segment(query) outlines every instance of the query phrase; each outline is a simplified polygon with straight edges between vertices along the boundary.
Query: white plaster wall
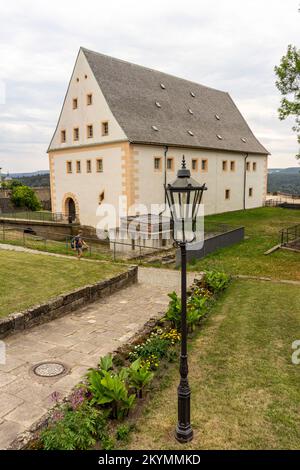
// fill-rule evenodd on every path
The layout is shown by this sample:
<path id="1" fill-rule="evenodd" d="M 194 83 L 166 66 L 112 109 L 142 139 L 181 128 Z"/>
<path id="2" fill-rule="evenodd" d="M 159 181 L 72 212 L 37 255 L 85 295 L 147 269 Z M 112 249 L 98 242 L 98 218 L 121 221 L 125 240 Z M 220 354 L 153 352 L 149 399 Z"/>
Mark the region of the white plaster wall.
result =
<path id="1" fill-rule="evenodd" d="M 74 193 L 79 204 L 79 211 L 80 223 L 84 225 L 90 225 L 95 227 L 100 220 L 96 215 L 96 211 L 99 205 L 99 196 L 104 190 L 105 196 L 103 203 L 109 203 L 118 208 L 118 199 L 122 192 L 121 165 L 122 145 L 109 148 L 90 148 L 80 151 L 60 153 L 54 153 L 54 177 L 56 192 L 56 212 L 65 212 L 62 205 L 65 193 Z M 103 172 L 96 172 L 96 158 L 103 158 Z M 73 172 L 69 175 L 66 171 L 66 161 L 72 161 Z M 86 162 L 89 158 L 92 162 L 92 172 L 87 174 L 86 167 Z M 76 174 L 76 161 L 81 160 L 81 173 Z"/>
<path id="2" fill-rule="evenodd" d="M 80 50 L 69 85 L 57 127 L 50 145 L 50 149 L 58 149 L 72 146 L 77 147 L 81 145 L 112 142 L 122 140 L 126 140 L 126 136 L 111 112 L 86 59 L 82 50 Z M 109 125 L 109 136 L 102 136 L 101 121 L 108 121 Z M 94 138 L 87 138 L 86 126 L 93 123 Z M 73 128 L 79 127 L 80 135 L 79 141 L 73 141 Z M 93 105 L 87 105 L 86 100 L 86 96 L 91 93 L 93 96 Z M 61 130 L 66 130 L 66 143 L 61 143 Z M 78 98 L 78 108 L 73 110 L 73 98 Z"/>
<path id="3" fill-rule="evenodd" d="M 167 158 L 174 157 L 174 171 L 167 170 L 167 183 L 175 179 L 177 170 L 181 165 L 182 156 L 184 153 L 188 169 L 192 169 L 192 159 L 198 159 L 198 171 L 191 171 L 191 175 L 201 183 L 206 183 L 208 189 L 204 194 L 203 201 L 205 209 L 205 214 L 219 213 L 243 209 L 244 165 L 244 155 L 228 152 L 192 149 L 169 148 Z M 138 169 L 138 202 L 143 203 L 150 207 L 151 203 L 164 203 L 164 192 L 163 188 L 164 180 L 164 148 L 144 145 L 134 145 L 134 149 L 137 153 Z M 247 158 L 251 167 L 251 171 L 247 172 L 246 193 L 246 208 L 258 207 L 263 205 L 265 177 L 265 163 L 266 157 L 259 155 L 252 155 Z M 162 171 L 154 170 L 154 157 L 162 157 Z M 208 172 L 201 171 L 201 159 L 208 159 Z M 230 200 L 225 200 L 225 189 L 230 189 Z M 227 160 L 227 171 L 222 170 L 222 160 Z M 235 171 L 230 171 L 230 161 L 235 161 Z M 253 197 L 248 197 L 248 187 L 253 187 Z M 256 172 L 252 171 L 252 164 L 254 160 L 257 165 Z"/>

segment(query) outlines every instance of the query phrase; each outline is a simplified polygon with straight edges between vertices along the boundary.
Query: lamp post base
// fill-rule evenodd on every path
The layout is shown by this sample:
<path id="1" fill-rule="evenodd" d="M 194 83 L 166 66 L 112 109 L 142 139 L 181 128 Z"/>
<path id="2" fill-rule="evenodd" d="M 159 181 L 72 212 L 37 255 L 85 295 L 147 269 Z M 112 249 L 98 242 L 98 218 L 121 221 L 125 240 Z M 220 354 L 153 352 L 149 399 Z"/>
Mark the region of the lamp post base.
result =
<path id="1" fill-rule="evenodd" d="M 177 425 L 176 428 L 175 433 L 175 437 L 177 441 L 181 443 L 185 443 L 190 442 L 193 438 L 193 431 L 190 425 L 189 425 L 186 427 L 182 427 L 179 425 Z"/>

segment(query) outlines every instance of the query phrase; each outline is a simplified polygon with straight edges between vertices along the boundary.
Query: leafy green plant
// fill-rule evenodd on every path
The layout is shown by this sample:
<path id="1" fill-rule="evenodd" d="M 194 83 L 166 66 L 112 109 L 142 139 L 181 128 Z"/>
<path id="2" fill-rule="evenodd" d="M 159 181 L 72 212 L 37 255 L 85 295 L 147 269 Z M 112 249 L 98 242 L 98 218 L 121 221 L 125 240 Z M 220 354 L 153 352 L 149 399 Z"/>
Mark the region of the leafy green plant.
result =
<path id="1" fill-rule="evenodd" d="M 228 286 L 230 282 L 230 278 L 226 273 L 220 272 L 210 271 L 206 271 L 204 275 L 204 281 L 209 290 L 211 290 L 214 294 L 224 290 Z"/>
<path id="2" fill-rule="evenodd" d="M 40 437 L 44 450 L 86 450 L 94 446 L 97 440 L 106 436 L 106 422 L 105 415 L 100 411 L 90 405 L 87 401 L 76 410 L 70 409 L 63 410 L 56 412 L 54 420 L 50 424 L 47 429 L 42 432 Z"/>
<path id="3" fill-rule="evenodd" d="M 116 436 L 117 440 L 127 442 L 128 440 L 128 438 L 133 426 L 127 425 L 128 424 L 123 424 L 119 426 L 118 426 L 116 430 Z"/>
<path id="4" fill-rule="evenodd" d="M 173 327 L 177 329 L 178 330 L 180 329 L 181 319 L 181 301 L 175 291 L 172 291 L 174 292 L 168 294 L 169 298 L 171 299 L 169 303 L 168 309 L 165 316 L 166 320 L 170 321 Z"/>
<path id="5" fill-rule="evenodd" d="M 92 393 L 91 403 L 98 405 L 111 405 L 111 416 L 117 419 L 126 416 L 133 405 L 135 400 L 135 394 L 129 394 L 126 385 L 125 380 L 128 374 L 124 369 L 118 374 L 113 374 L 104 370 L 99 371 L 97 370 L 93 370 L 88 373 L 88 382 L 89 380 L 88 390 Z"/>
<path id="6" fill-rule="evenodd" d="M 22 186 L 17 186 L 13 187 L 12 191 L 11 200 L 16 207 L 24 207 L 30 210 L 35 211 L 40 210 L 41 208 L 41 204 L 32 188 L 26 186 L 20 185 Z"/>
<path id="7" fill-rule="evenodd" d="M 107 435 L 101 441 L 103 451 L 104 450 L 113 450 L 115 447 L 115 442 L 113 438 Z"/>
<path id="8" fill-rule="evenodd" d="M 109 354 L 109 355 L 104 356 L 100 358 L 99 364 L 99 368 L 101 371 L 105 371 L 107 372 L 113 368 L 113 362 L 112 355 Z"/>
<path id="9" fill-rule="evenodd" d="M 157 333 L 152 333 L 150 337 L 143 343 L 135 346 L 134 350 L 129 354 L 129 358 L 133 363 L 138 357 L 142 358 L 142 364 L 154 370 L 159 366 L 159 360 L 166 356 L 169 346 L 169 341 Z"/>
<path id="10" fill-rule="evenodd" d="M 131 365 L 129 369 L 129 384 L 135 388 L 138 396 L 142 398 L 143 391 L 153 378 L 154 374 L 149 369 L 146 365 L 142 365 L 141 358 L 137 358 Z"/>

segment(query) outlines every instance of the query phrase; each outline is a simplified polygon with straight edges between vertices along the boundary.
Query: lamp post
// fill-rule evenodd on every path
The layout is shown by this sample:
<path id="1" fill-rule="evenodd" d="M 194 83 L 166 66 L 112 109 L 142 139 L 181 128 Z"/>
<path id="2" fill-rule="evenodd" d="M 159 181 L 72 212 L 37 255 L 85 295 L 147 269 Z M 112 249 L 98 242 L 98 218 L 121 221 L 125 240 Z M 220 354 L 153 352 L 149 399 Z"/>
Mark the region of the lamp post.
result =
<path id="1" fill-rule="evenodd" d="M 176 180 L 172 183 L 166 185 L 165 189 L 173 226 L 173 237 L 176 244 L 180 249 L 181 253 L 181 343 L 180 366 L 180 382 L 178 388 L 178 422 L 176 427 L 175 436 L 178 441 L 183 443 L 191 441 L 193 437 L 193 431 L 190 422 L 190 396 L 191 394 L 188 379 L 187 340 L 187 320 L 186 316 L 187 312 L 186 301 L 186 245 L 196 239 L 196 220 L 203 193 L 206 188 L 205 184 L 201 185 L 190 176 L 190 170 L 186 168 L 185 158 L 183 154 L 182 167 L 178 171 Z"/>

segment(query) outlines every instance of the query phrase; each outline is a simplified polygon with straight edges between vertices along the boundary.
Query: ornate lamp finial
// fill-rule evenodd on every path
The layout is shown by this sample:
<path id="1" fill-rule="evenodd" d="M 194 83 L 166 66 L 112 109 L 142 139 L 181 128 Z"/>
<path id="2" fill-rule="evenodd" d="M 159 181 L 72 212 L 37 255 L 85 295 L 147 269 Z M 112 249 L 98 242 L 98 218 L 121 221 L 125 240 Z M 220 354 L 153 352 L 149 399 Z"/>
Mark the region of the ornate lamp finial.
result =
<path id="1" fill-rule="evenodd" d="M 183 154 L 182 161 L 182 169 L 185 169 L 186 167 L 185 157 Z"/>

